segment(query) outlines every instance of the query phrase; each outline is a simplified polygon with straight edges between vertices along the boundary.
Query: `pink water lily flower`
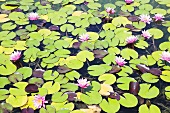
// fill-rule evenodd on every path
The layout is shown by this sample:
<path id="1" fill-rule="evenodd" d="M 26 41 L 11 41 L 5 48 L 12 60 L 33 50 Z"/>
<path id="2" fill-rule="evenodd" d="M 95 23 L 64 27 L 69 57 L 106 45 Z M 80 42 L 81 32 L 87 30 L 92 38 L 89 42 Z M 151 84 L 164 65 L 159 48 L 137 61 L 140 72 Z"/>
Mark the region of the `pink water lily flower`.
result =
<path id="1" fill-rule="evenodd" d="M 108 7 L 107 9 L 106 7 L 106 12 L 109 14 L 114 14 L 115 12 L 116 11 L 112 8 Z"/>
<path id="2" fill-rule="evenodd" d="M 142 32 L 142 36 L 147 39 L 148 39 L 153 36 L 149 33 L 148 29 L 147 31 L 143 30 Z"/>
<path id="3" fill-rule="evenodd" d="M 83 41 L 88 41 L 89 39 L 89 35 L 88 34 L 84 34 L 79 37 L 80 41 L 85 42 Z"/>
<path id="4" fill-rule="evenodd" d="M 84 78 L 80 79 L 77 80 L 78 84 L 79 87 L 83 88 L 83 89 L 88 87 L 89 86 L 90 86 L 89 80 L 88 82 L 87 79 L 82 79 Z"/>
<path id="5" fill-rule="evenodd" d="M 145 14 L 147 15 L 144 14 L 140 15 L 139 19 L 141 19 L 139 20 L 145 23 L 150 24 L 150 23 L 152 20 L 149 15 Z"/>
<path id="6" fill-rule="evenodd" d="M 153 17 L 155 21 L 165 21 L 162 19 L 166 18 L 161 14 L 155 14 L 155 16 Z"/>
<path id="7" fill-rule="evenodd" d="M 161 58 L 159 59 L 164 60 L 170 63 L 170 52 L 166 51 L 163 51 L 161 55 Z"/>
<path id="8" fill-rule="evenodd" d="M 138 40 L 137 36 L 131 35 L 133 36 L 128 37 L 126 40 L 127 44 L 131 44 L 136 42 Z"/>
<path id="9" fill-rule="evenodd" d="M 124 58 L 123 60 L 123 58 L 119 56 L 118 58 L 117 55 L 115 61 L 117 65 L 122 66 L 124 66 L 127 62 L 126 63 Z"/>
<path id="10" fill-rule="evenodd" d="M 34 12 L 36 13 L 32 12 L 31 13 L 30 12 L 28 16 L 29 20 L 38 20 L 39 18 L 39 17 L 38 13 Z"/>
<path id="11" fill-rule="evenodd" d="M 17 61 L 21 56 L 21 52 L 17 51 L 14 51 L 10 56 L 10 60 L 15 61 Z"/>
<path id="12" fill-rule="evenodd" d="M 133 0 L 125 0 L 126 3 L 129 4 L 133 3 L 135 1 Z"/>
<path id="13" fill-rule="evenodd" d="M 37 108 L 41 108 L 44 107 L 45 109 L 45 103 L 47 103 L 49 102 L 45 100 L 45 96 L 37 95 L 35 95 L 34 98 L 33 102 L 35 107 Z"/>

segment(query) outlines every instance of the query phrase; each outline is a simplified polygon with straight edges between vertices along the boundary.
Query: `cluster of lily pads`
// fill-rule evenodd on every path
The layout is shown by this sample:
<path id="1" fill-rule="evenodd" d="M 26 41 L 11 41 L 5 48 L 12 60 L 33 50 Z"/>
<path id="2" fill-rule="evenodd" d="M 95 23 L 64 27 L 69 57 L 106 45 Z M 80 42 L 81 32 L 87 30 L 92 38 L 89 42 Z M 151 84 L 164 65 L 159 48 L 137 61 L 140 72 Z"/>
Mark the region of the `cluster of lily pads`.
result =
<path id="1" fill-rule="evenodd" d="M 0 0 L 1 5 L 0 24 L 1 22 L 0 42 L 0 113 L 16 112 L 29 113 L 37 112 L 42 113 L 115 113 L 123 110 L 120 108 L 132 109 L 136 107 L 139 113 L 153 113 L 170 112 L 168 104 L 163 103 L 170 101 L 170 86 L 165 83 L 170 83 L 170 39 L 168 37 L 170 30 L 170 20 L 168 20 L 168 14 L 170 14 L 170 8 L 163 9 L 158 7 L 170 7 L 170 0 L 113 0 L 109 2 L 101 0 L 42 0 L 38 1 L 30 0 L 10 1 Z M 156 3 L 158 6 L 151 5 Z"/>

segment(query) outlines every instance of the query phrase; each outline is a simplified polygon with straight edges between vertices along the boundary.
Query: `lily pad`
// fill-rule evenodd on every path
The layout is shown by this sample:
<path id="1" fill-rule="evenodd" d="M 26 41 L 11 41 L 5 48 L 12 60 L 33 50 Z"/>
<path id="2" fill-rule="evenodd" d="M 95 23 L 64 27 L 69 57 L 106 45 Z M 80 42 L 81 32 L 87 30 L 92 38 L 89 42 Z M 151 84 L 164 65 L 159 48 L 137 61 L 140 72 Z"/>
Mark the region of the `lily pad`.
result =
<path id="1" fill-rule="evenodd" d="M 149 84 L 143 83 L 145 84 L 140 84 L 140 89 L 138 95 L 142 97 L 142 98 L 146 98 L 149 99 L 157 97 L 159 93 L 159 89 L 155 86 L 151 87 L 151 84 Z"/>

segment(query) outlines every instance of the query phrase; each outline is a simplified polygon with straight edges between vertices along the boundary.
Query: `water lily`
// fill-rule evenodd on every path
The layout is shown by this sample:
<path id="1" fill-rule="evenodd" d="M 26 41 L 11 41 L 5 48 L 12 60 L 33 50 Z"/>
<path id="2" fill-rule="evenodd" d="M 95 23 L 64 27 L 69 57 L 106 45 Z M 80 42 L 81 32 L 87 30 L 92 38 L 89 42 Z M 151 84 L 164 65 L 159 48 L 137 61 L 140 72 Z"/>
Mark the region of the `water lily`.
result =
<path id="1" fill-rule="evenodd" d="M 124 66 L 127 62 L 126 63 L 124 58 L 123 60 L 123 58 L 119 56 L 118 58 L 116 55 L 115 63 L 116 61 L 117 65 L 122 66 Z"/>
<path id="2" fill-rule="evenodd" d="M 78 84 L 79 87 L 83 88 L 83 89 L 88 87 L 89 86 L 90 86 L 89 80 L 88 82 L 87 79 L 82 79 L 84 78 L 80 79 L 77 80 Z"/>
<path id="3" fill-rule="evenodd" d="M 36 13 L 33 12 L 29 13 L 29 17 L 28 15 L 29 20 L 38 20 L 39 18 L 39 17 L 38 13 L 34 12 Z"/>
<path id="4" fill-rule="evenodd" d="M 115 12 L 116 11 L 112 8 L 108 7 L 107 9 L 106 7 L 106 12 L 109 14 L 114 14 Z"/>
<path id="5" fill-rule="evenodd" d="M 14 51 L 10 56 L 10 60 L 15 61 L 17 61 L 21 56 L 21 52 L 17 51 Z"/>
<path id="6" fill-rule="evenodd" d="M 133 3 L 135 1 L 133 0 L 125 0 L 126 3 L 129 4 Z"/>
<path id="7" fill-rule="evenodd" d="M 84 34 L 79 37 L 80 41 L 84 42 L 85 41 L 89 40 L 89 35 L 88 34 Z"/>
<path id="8" fill-rule="evenodd" d="M 142 32 L 142 36 L 147 39 L 148 39 L 153 36 L 149 33 L 148 29 L 147 31 L 143 30 Z"/>
<path id="9" fill-rule="evenodd" d="M 131 35 L 133 36 L 128 37 L 126 40 L 127 44 L 131 44 L 136 42 L 138 40 L 137 36 Z"/>
<path id="10" fill-rule="evenodd" d="M 155 21 L 164 21 L 163 18 L 165 17 L 161 14 L 155 14 L 155 16 L 153 17 Z"/>
<path id="11" fill-rule="evenodd" d="M 37 95 L 35 95 L 34 98 L 33 102 L 35 107 L 38 108 L 44 107 L 45 109 L 45 103 L 47 103 L 49 102 L 45 100 L 45 96 Z"/>
<path id="12" fill-rule="evenodd" d="M 163 51 L 161 55 L 161 58 L 159 58 L 170 63 L 170 52 L 166 51 Z"/>
<path id="13" fill-rule="evenodd" d="M 139 20 L 140 18 L 140 22 L 141 20 L 142 22 L 150 24 L 150 23 L 152 20 L 149 15 L 145 14 L 147 15 L 143 14 L 141 16 L 140 14 Z"/>

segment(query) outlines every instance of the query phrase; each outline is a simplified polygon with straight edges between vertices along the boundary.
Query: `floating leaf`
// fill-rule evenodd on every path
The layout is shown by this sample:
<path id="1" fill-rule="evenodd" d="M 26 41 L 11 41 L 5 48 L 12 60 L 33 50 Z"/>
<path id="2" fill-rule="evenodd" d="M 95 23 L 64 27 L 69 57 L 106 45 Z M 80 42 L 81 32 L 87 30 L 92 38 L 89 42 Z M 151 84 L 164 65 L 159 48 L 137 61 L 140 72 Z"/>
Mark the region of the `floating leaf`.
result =
<path id="1" fill-rule="evenodd" d="M 115 113 L 119 111 L 120 107 L 120 106 L 119 102 L 115 99 L 108 98 L 108 103 L 104 98 L 100 104 L 99 104 L 103 111 L 107 112 L 108 113 Z"/>
<path id="2" fill-rule="evenodd" d="M 165 87 L 165 94 L 167 99 L 170 100 L 170 86 L 166 86 L 168 87 Z"/>
<path id="3" fill-rule="evenodd" d="M 80 99 L 85 103 L 87 104 L 99 104 L 102 101 L 102 98 L 101 95 L 98 92 L 95 91 L 91 91 L 91 92 L 86 92 L 86 94 L 81 94 Z M 88 94 L 86 95 L 86 94 Z"/>
<path id="4" fill-rule="evenodd" d="M 10 104 L 14 107 L 17 108 L 15 107 L 20 107 L 24 105 L 27 101 L 27 96 L 16 96 L 16 97 L 12 95 L 8 95 L 10 96 L 6 99 L 6 102 Z"/>
<path id="5" fill-rule="evenodd" d="M 105 81 L 102 83 L 106 84 L 109 84 L 110 85 L 115 83 L 116 82 L 116 78 L 115 75 L 111 74 L 102 74 L 104 75 L 100 75 L 98 79 L 100 81 Z"/>
<path id="6" fill-rule="evenodd" d="M 60 89 L 60 84 L 58 82 L 54 82 L 54 84 L 52 81 L 48 81 L 50 82 L 45 82 L 47 83 L 43 84 L 42 88 L 44 88 L 48 90 L 48 94 L 54 94 L 54 93 L 59 91 Z"/>
<path id="7" fill-rule="evenodd" d="M 7 79 L 9 78 L 4 77 L 0 77 L 0 88 L 5 88 L 3 87 L 11 82 Z"/>
<path id="8" fill-rule="evenodd" d="M 133 78 L 127 77 L 121 77 L 117 79 L 118 86 L 117 84 L 118 88 L 119 88 L 123 90 L 129 90 L 129 83 L 131 82 L 135 82 L 137 81 Z"/>
<path id="9" fill-rule="evenodd" d="M 52 101 L 55 102 L 62 102 L 66 101 L 66 100 L 68 97 L 68 95 L 66 94 L 61 93 L 63 92 L 57 92 L 53 94 L 52 97 Z"/>
<path id="10" fill-rule="evenodd" d="M 9 91 L 5 89 L 1 89 L 0 92 L 0 100 L 4 100 L 9 97 L 8 96 L 7 94 L 9 94 Z"/>
<path id="11" fill-rule="evenodd" d="M 32 74 L 32 69 L 28 67 L 23 67 L 19 69 L 17 71 L 15 71 L 23 76 L 23 79 L 25 79 L 31 76 Z"/>
<path id="12" fill-rule="evenodd" d="M 153 75 L 149 73 L 145 73 L 142 75 L 142 79 L 146 82 L 151 83 L 155 83 L 159 81 L 158 76 Z"/>
<path id="13" fill-rule="evenodd" d="M 151 84 L 149 84 L 143 83 L 145 84 L 140 84 L 140 90 L 138 94 L 140 96 L 143 98 L 145 98 L 149 99 L 157 97 L 159 93 L 159 89 L 155 86 L 151 87 Z"/>
<path id="14" fill-rule="evenodd" d="M 114 26 L 118 26 L 118 27 L 122 25 L 125 26 L 127 24 L 131 24 L 133 23 L 126 18 L 127 17 L 115 17 L 114 19 L 113 17 L 112 23 Z"/>
<path id="15" fill-rule="evenodd" d="M 163 81 L 168 82 L 170 82 L 170 71 L 166 70 L 164 71 L 162 71 L 162 75 L 160 77 Z"/>
<path id="16" fill-rule="evenodd" d="M 80 74 L 76 71 L 72 71 L 67 73 L 66 74 L 65 76 L 71 80 L 75 80 L 75 77 L 77 80 L 80 76 Z"/>
<path id="17" fill-rule="evenodd" d="M 113 89 L 110 85 L 106 84 L 101 84 L 101 88 L 99 92 L 101 95 L 105 96 L 109 96 L 111 91 L 112 93 L 113 91 Z"/>
<path id="18" fill-rule="evenodd" d="M 155 38 L 153 39 L 158 39 L 162 38 L 164 34 L 163 33 L 160 29 L 154 28 L 152 28 L 148 30 L 150 34 Z"/>
<path id="19" fill-rule="evenodd" d="M 161 113 L 160 109 L 158 108 L 160 107 L 155 106 L 157 105 L 151 104 L 148 109 L 148 106 L 145 104 L 144 104 L 140 106 L 139 109 L 139 113 Z"/>
<path id="20" fill-rule="evenodd" d="M 11 19 L 9 19 L 7 14 L 0 14 L 0 23 L 3 23 L 9 21 Z"/>
<path id="21" fill-rule="evenodd" d="M 110 70 L 111 70 L 111 66 L 109 66 L 107 65 L 106 67 L 98 65 L 93 65 L 89 67 L 88 68 L 88 73 L 93 76 L 97 76 L 101 75 Z"/>
<path id="22" fill-rule="evenodd" d="M 87 61 L 85 60 L 88 59 L 89 61 L 93 61 L 94 59 L 94 54 L 93 53 L 86 50 L 82 51 L 77 54 L 77 59 L 83 62 Z"/>
<path id="23" fill-rule="evenodd" d="M 138 53 L 134 50 L 126 48 L 127 49 L 123 49 L 121 52 L 122 57 L 128 60 L 130 60 L 130 57 L 134 58 L 132 59 L 138 58 Z"/>
<path id="24" fill-rule="evenodd" d="M 120 97 L 119 103 L 123 106 L 128 107 L 126 108 L 134 107 L 138 104 L 138 100 L 133 94 L 125 93 L 124 92 L 123 96 Z"/>

